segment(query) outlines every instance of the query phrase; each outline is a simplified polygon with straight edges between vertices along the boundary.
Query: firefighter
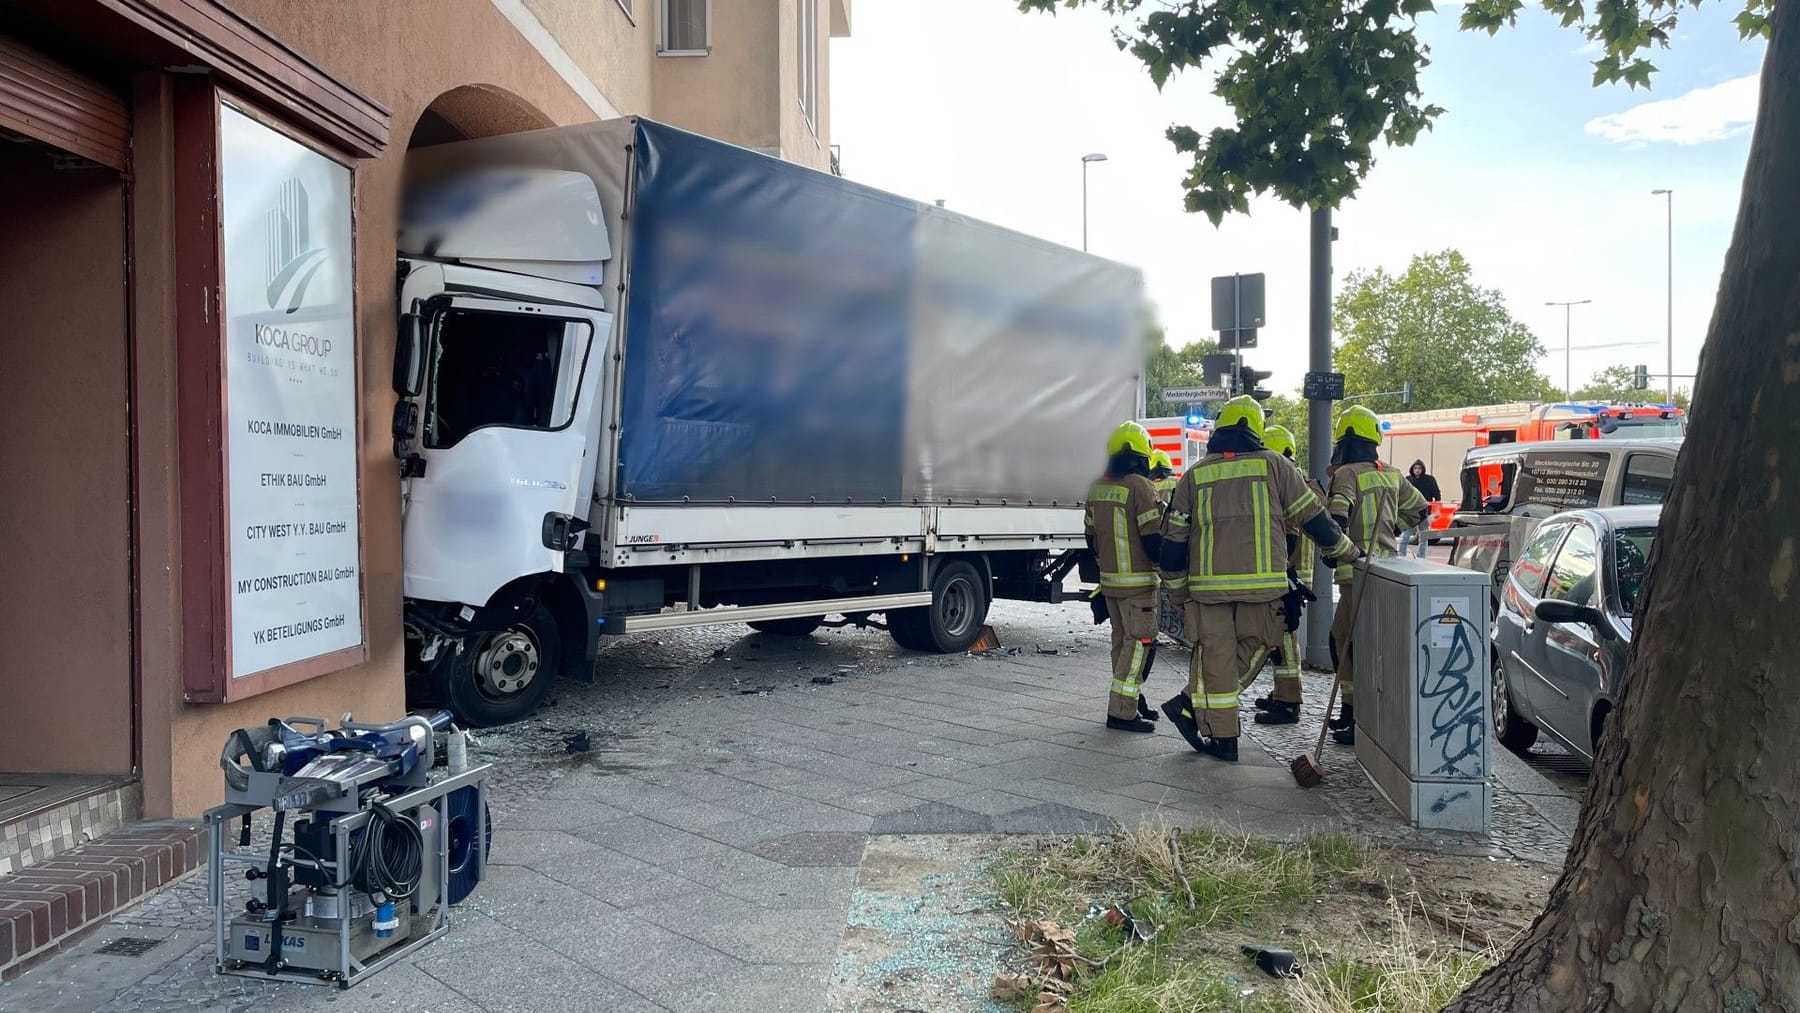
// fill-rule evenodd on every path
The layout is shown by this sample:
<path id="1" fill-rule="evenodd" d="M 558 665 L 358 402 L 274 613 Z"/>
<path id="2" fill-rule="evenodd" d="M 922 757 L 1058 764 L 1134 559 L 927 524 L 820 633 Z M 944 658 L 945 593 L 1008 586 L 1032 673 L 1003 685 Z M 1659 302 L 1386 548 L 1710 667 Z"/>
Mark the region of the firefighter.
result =
<path id="1" fill-rule="evenodd" d="M 1171 459 L 1165 451 L 1155 448 L 1150 457 L 1150 476 L 1159 498 L 1165 505 L 1178 480 L 1173 468 Z"/>
<path id="2" fill-rule="evenodd" d="M 1284 628 L 1279 647 L 1270 656 L 1275 666 L 1273 693 L 1253 701 L 1257 710 L 1254 720 L 1260 724 L 1290 724 L 1299 722 L 1302 699 L 1300 673 L 1301 665 L 1295 637 L 1306 604 L 1316 599 L 1307 582 L 1313 568 L 1313 544 L 1296 525 L 1290 522 L 1287 529 L 1288 563 L 1288 591 L 1280 601 Z M 1291 432 L 1282 426 L 1266 426 L 1264 437 L 1265 448 L 1295 462 L 1295 443 Z M 1302 480 L 1324 501 L 1321 490 L 1302 473 Z"/>
<path id="3" fill-rule="evenodd" d="M 1125 422 L 1113 431 L 1106 444 L 1108 459 L 1105 474 L 1090 487 L 1085 515 L 1085 532 L 1089 548 L 1098 557 L 1101 592 L 1111 625 L 1112 678 L 1106 725 L 1109 729 L 1136 732 L 1154 732 L 1154 712 L 1141 698 L 1140 685 L 1153 664 L 1158 623 L 1156 560 L 1161 550 L 1161 505 L 1148 473 L 1152 449 L 1147 431 L 1135 422 Z"/>
<path id="4" fill-rule="evenodd" d="M 1280 601 L 1288 591 L 1286 529 L 1290 522 L 1320 544 L 1330 561 L 1354 558 L 1356 547 L 1327 517 L 1320 499 L 1289 461 L 1263 447 L 1264 417 L 1260 404 L 1247 395 L 1228 400 L 1219 413 L 1203 459 L 1189 468 L 1177 485 L 1165 514 L 1159 563 L 1172 598 L 1184 604 L 1186 629 L 1193 646 L 1187 691 L 1168 700 L 1162 709 L 1194 749 L 1231 763 L 1238 759 L 1239 690 L 1281 640 Z"/>
<path id="5" fill-rule="evenodd" d="M 1334 428 L 1333 470 L 1327 507 L 1334 521 L 1347 532 L 1363 556 L 1394 556 L 1398 549 L 1397 530 L 1418 526 L 1430 508 L 1419 492 L 1403 479 L 1402 472 L 1378 460 L 1382 436 L 1380 420 L 1368 407 L 1351 406 L 1341 413 Z M 1356 613 L 1353 567 L 1340 559 L 1333 575 L 1340 591 L 1331 633 L 1331 648 L 1340 688 L 1341 711 L 1331 722 L 1332 736 L 1337 743 L 1351 746 L 1355 742 L 1353 633 Z"/>

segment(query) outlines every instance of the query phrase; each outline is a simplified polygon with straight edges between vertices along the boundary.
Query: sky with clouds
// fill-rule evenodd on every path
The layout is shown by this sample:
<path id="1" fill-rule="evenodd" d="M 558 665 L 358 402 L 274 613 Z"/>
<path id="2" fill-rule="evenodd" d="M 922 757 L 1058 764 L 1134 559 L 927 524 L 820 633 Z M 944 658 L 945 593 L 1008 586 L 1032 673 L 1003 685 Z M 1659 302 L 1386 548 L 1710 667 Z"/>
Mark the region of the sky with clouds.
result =
<path id="1" fill-rule="evenodd" d="M 1495 37 L 1456 31 L 1454 6 L 1419 22 L 1434 63 L 1422 76 L 1426 98 L 1449 110 L 1414 148 L 1383 151 L 1362 192 L 1336 215 L 1335 277 L 1360 268 L 1400 270 L 1415 253 L 1453 247 L 1468 255 L 1480 283 L 1503 291 L 1513 315 L 1533 328 L 1551 351 L 1539 368 L 1560 385 L 1564 377 L 1564 312 L 1546 301 L 1592 299 L 1573 310 L 1574 384 L 1608 364 L 1644 362 L 1661 374 L 1665 357 L 1665 205 L 1651 189 L 1674 189 L 1674 372 L 1694 372 L 1735 217 L 1764 46 L 1738 40 L 1728 3 L 1686 12 L 1671 49 L 1651 56 L 1660 70 L 1651 91 L 1591 86 L 1593 53 L 1581 36 L 1536 13 Z M 1081 155 L 1100 151 L 1110 158 L 1089 168 L 1090 244 L 1093 252 L 1138 266 L 1174 345 L 1208 335 L 1208 278 L 1237 271 L 1268 274 L 1268 322 L 1252 364 L 1275 371 L 1276 390 L 1298 386 L 1306 365 L 1307 215 L 1269 200 L 1217 227 L 1180 209 L 1183 162 L 1162 135 L 1176 121 L 1207 130 L 1227 114 L 1199 74 L 1177 78 L 1158 94 L 1138 61 L 1114 48 L 1107 17 L 1089 9 L 1050 16 L 1020 14 L 1013 0 L 855 0 L 852 37 L 833 41 L 831 130 L 850 178 L 1072 246 L 1081 241 Z"/>

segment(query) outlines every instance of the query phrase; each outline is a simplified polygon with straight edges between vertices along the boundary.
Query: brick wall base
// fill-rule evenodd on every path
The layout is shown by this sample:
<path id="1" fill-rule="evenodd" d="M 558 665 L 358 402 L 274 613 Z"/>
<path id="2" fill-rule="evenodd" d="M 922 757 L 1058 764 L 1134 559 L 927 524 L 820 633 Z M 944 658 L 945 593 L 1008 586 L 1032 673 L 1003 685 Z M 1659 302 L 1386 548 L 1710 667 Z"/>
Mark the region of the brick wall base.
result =
<path id="1" fill-rule="evenodd" d="M 135 824 L 0 878 L 0 980 L 8 980 L 81 938 L 113 917 L 114 913 L 195 868 L 204 858 L 204 827 L 197 821 L 144 821 Z"/>

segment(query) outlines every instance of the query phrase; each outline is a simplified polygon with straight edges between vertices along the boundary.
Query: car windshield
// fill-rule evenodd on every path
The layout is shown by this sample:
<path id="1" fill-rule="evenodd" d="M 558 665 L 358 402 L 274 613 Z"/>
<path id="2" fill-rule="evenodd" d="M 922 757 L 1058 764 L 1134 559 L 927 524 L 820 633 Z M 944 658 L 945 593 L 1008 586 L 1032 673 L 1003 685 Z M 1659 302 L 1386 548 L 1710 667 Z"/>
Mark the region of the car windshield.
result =
<path id="1" fill-rule="evenodd" d="M 1615 530 L 1613 537 L 1613 563 L 1619 595 L 1619 609 L 1623 616 L 1630 617 L 1634 614 L 1646 572 L 1655 534 L 1654 527 Z"/>

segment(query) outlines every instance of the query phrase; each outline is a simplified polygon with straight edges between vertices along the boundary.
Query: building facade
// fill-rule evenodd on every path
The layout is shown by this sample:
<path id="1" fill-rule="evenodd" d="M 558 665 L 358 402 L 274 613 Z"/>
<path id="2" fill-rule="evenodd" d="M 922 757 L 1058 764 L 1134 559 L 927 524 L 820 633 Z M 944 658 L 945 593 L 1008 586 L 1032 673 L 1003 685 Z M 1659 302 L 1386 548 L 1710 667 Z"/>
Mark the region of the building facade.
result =
<path id="1" fill-rule="evenodd" d="M 0 381 L 0 640 L 13 647 L 0 662 L 0 796 L 51 803 L 108 787 L 127 801 L 115 817 L 192 815 L 219 800 L 218 753 L 232 729 L 291 714 L 388 720 L 404 711 L 399 473 L 390 449 L 390 376 L 395 337 L 395 236 L 408 150 L 440 142 L 639 114 L 829 171 L 828 40 L 850 32 L 849 0 L 16 0 L 0 7 L 0 167 L 0 348 L 9 364 Z"/>

